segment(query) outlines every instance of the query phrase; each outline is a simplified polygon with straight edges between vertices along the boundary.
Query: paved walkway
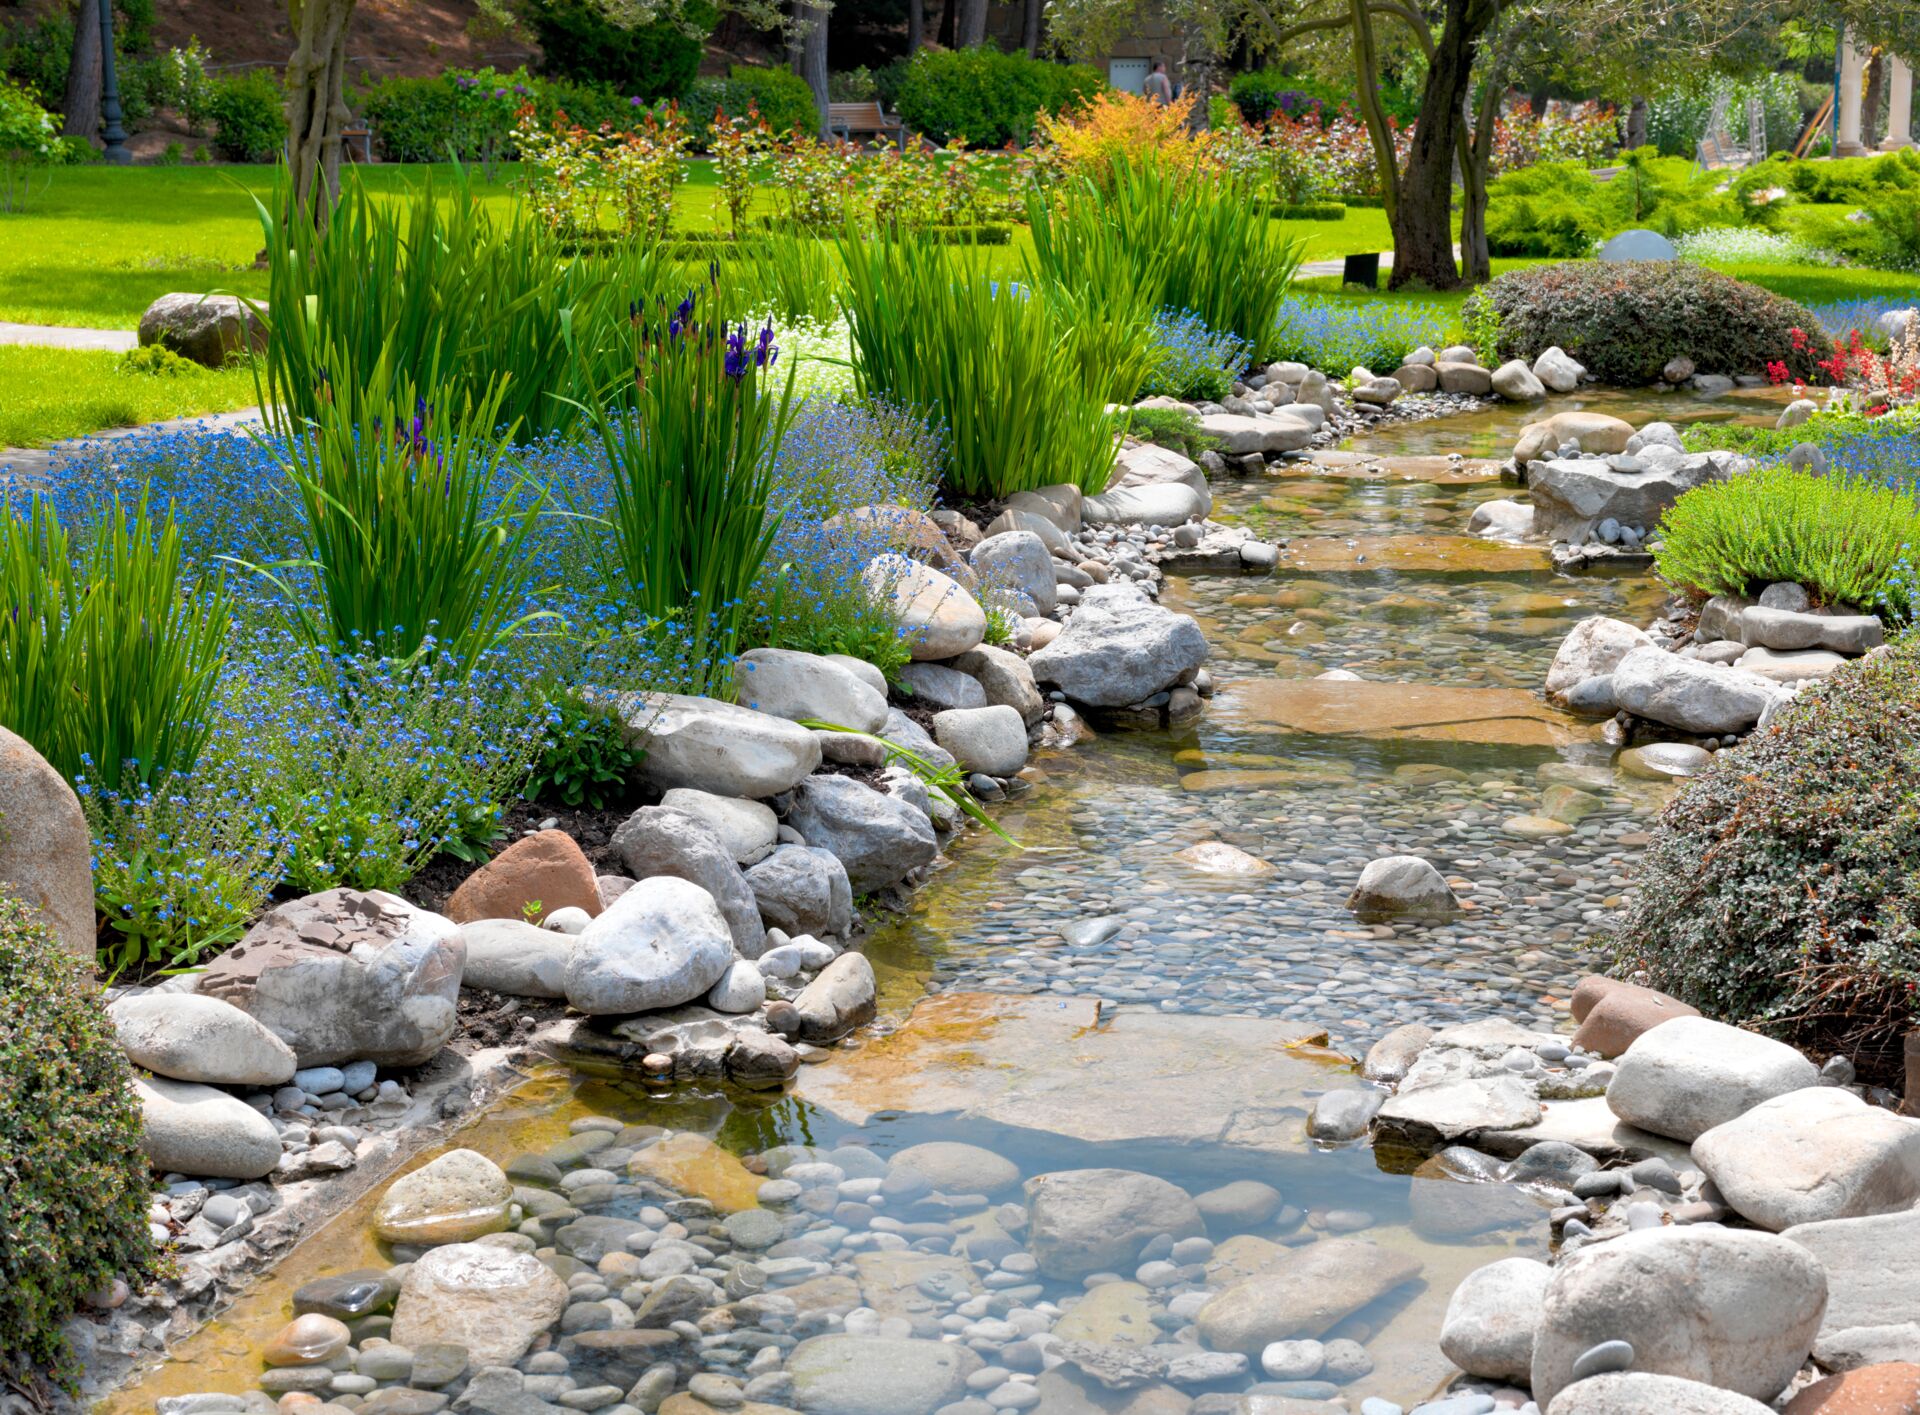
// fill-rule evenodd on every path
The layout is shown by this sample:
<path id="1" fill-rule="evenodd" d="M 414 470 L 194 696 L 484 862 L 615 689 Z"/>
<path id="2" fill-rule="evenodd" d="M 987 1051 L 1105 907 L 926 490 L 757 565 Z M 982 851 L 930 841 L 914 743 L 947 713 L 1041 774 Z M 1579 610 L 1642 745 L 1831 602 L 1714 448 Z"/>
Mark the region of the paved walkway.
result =
<path id="1" fill-rule="evenodd" d="M 137 333 L 130 331 L 28 324 L 0 321 L 0 344 L 36 346 L 83 350 L 124 351 L 136 348 L 138 344 Z"/>
<path id="2" fill-rule="evenodd" d="M 54 457 L 65 451 L 76 449 L 91 443 L 120 439 L 142 433 L 184 430 L 229 430 L 260 423 L 260 409 L 256 407 L 232 412 L 169 420 L 132 427 L 104 429 L 89 435 L 56 443 L 42 449 L 0 448 L 0 491 L 10 482 L 44 483 L 48 477 Z"/>

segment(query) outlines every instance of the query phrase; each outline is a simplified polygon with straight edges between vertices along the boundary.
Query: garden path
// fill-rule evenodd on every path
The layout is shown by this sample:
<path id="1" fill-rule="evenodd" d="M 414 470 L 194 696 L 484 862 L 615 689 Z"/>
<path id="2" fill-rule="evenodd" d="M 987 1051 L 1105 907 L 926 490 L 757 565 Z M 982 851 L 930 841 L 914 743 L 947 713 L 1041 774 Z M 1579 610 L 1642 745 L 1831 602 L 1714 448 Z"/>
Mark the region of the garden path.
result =
<path id="1" fill-rule="evenodd" d="M 97 329 L 0 321 L 0 344 L 23 345 L 72 349 L 123 352 L 138 347 L 138 336 L 134 331 Z"/>

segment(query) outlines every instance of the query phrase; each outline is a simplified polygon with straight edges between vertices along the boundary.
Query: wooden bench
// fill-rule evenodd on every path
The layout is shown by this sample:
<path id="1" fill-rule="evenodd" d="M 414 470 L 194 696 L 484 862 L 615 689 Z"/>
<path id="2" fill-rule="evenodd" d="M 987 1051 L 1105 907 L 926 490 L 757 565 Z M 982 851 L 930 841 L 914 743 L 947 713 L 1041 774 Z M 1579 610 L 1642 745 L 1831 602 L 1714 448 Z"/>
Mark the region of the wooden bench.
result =
<path id="1" fill-rule="evenodd" d="M 878 101 L 852 103 L 832 103 L 828 105 L 828 126 L 830 135 L 836 135 L 850 141 L 860 138 L 881 138 L 905 149 L 905 125 L 899 117 L 887 115 Z"/>

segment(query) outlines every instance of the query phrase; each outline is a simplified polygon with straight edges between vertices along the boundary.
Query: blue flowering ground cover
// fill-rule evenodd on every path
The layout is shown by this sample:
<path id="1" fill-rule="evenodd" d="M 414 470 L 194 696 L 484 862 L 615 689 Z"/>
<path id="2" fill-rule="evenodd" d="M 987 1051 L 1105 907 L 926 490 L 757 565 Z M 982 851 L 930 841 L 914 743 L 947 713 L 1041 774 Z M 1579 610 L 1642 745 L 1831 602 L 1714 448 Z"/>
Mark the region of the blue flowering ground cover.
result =
<path id="1" fill-rule="evenodd" d="M 1456 317 L 1444 304 L 1396 300 L 1342 301 L 1290 295 L 1283 304 L 1277 321 L 1276 358 L 1304 363 L 1333 376 L 1345 377 L 1355 365 L 1386 373 L 1401 365 L 1407 354 L 1424 345 L 1437 350 L 1454 341 Z"/>
<path id="2" fill-rule="evenodd" d="M 476 664 L 449 664 L 433 644 L 412 660 L 383 659 L 351 646 L 318 647 L 295 631 L 286 596 L 317 596 L 315 570 L 299 563 L 302 507 L 271 434 L 208 429 L 156 432 L 82 445 L 60 455 L 43 490 L 9 489 L 15 509 L 43 494 L 76 544 L 141 502 L 178 525 L 189 584 L 224 583 L 235 605 L 207 742 L 192 770 L 114 795 L 83 778 L 77 783 L 95 835 L 96 894 L 116 937 L 107 966 L 187 966 L 237 937 L 275 888 L 398 888 L 441 849 L 486 858 L 503 809 L 557 745 L 552 735 L 591 690 L 695 691 L 724 681 L 731 663 L 693 660 L 686 624 L 637 622 L 609 559 L 610 474 L 599 443 L 554 438 L 519 448 L 498 467 L 497 504 L 531 493 L 545 499 L 541 530 L 527 543 L 534 573 L 517 578 L 519 631 Z M 861 582 L 867 562 L 896 545 L 900 517 L 932 506 L 942 451 L 942 435 L 911 412 L 814 397 L 799 407 L 778 452 L 774 552 L 753 594 L 750 643 L 857 654 L 886 668 L 907 659 L 901 627 Z M 884 515 L 850 516 L 858 507 L 904 507 Z"/>

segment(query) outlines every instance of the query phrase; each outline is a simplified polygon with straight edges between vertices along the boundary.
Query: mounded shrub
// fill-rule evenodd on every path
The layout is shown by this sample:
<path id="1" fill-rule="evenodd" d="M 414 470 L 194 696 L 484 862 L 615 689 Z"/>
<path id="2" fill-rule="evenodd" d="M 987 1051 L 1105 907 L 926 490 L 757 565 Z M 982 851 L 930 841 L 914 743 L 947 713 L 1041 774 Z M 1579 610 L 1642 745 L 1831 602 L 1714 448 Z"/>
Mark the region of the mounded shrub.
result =
<path id="1" fill-rule="evenodd" d="M 584 0 L 532 0 L 526 8 L 526 19 L 543 52 L 541 72 L 563 79 L 608 85 L 647 101 L 681 96 L 696 76 L 702 50 L 701 35 L 710 29 L 717 14 L 711 5 L 696 2 L 680 11 L 680 19 L 621 26 L 610 21 L 603 8 Z"/>
<path id="2" fill-rule="evenodd" d="M 1904 1034 L 1920 1022 L 1920 641 L 1911 639 L 1878 656 L 1848 665 L 1788 708 L 1770 730 L 1755 735 L 1738 751 L 1721 753 L 1667 808 L 1654 834 L 1625 923 L 1613 942 L 1619 966 L 1646 971 L 1652 983 L 1717 1018 L 1774 1034 L 1817 1057 L 1848 1054 L 1866 1079 L 1898 1085 Z"/>
<path id="3" fill-rule="evenodd" d="M 1097 69 L 1085 64 L 1064 65 L 984 46 L 955 51 L 921 50 L 910 60 L 898 91 L 897 105 L 906 125 L 937 143 L 960 140 L 973 147 L 988 148 L 1029 141 L 1037 112 L 1054 113 L 1107 87 Z"/>
<path id="4" fill-rule="evenodd" d="M 148 1231 L 148 1165 L 140 1149 L 141 1113 L 116 1035 L 84 966 L 72 959 L 33 912 L 13 895 L 0 893 L 0 1381 L 29 1382 L 37 1368 L 70 1385 L 77 1372 L 60 1327 L 86 1297 L 119 1276 L 138 1286 L 154 1273 L 158 1261 Z"/>
<path id="5" fill-rule="evenodd" d="M 1685 355 L 1701 373 L 1735 374 L 1757 372 L 1776 362 L 1800 379 L 1815 373 L 1811 352 L 1795 348 L 1793 330 L 1817 330 L 1818 322 L 1803 306 L 1751 284 L 1682 262 L 1577 262 L 1524 268 L 1501 276 L 1471 296 L 1463 310 L 1463 320 L 1478 342 L 1493 342 L 1499 359 L 1530 358 L 1556 344 L 1605 382 L 1630 385 L 1654 383 L 1669 360 Z"/>
<path id="6" fill-rule="evenodd" d="M 207 107 L 214 127 L 213 145 L 220 158 L 236 162 L 270 162 L 278 156 L 286 143 L 285 91 L 277 74 L 264 70 L 257 70 L 216 81 Z"/>
<path id="7" fill-rule="evenodd" d="M 820 136 L 819 112 L 809 85 L 797 75 L 783 69 L 734 64 L 725 80 L 713 78 L 696 80 L 680 103 L 697 143 L 703 144 L 717 109 L 734 116 L 746 114 L 751 103 L 776 134 L 795 133 Z"/>
<path id="8" fill-rule="evenodd" d="M 1230 86 L 1229 97 L 1247 122 L 1259 126 L 1277 111 L 1295 118 L 1315 109 L 1330 116 L 1345 108 L 1357 108 L 1356 97 L 1351 84 L 1334 84 L 1272 67 L 1236 75 Z M 1418 115 L 1421 98 L 1419 91 L 1389 82 L 1381 86 L 1380 99 L 1388 117 L 1410 124 Z"/>

